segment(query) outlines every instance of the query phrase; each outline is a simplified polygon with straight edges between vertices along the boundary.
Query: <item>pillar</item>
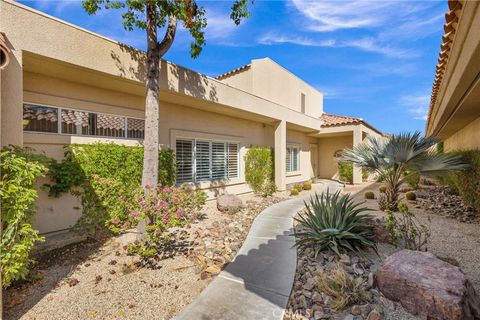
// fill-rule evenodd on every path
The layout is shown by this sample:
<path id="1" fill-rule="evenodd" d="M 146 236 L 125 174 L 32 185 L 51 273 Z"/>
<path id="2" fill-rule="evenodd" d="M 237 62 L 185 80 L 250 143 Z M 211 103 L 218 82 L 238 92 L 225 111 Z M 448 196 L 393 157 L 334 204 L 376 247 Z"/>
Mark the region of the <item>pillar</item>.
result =
<path id="1" fill-rule="evenodd" d="M 274 150 L 275 172 L 275 182 L 277 190 L 281 191 L 286 190 L 286 128 L 286 120 L 281 120 L 275 125 L 274 142 Z"/>
<path id="2" fill-rule="evenodd" d="M 356 125 L 354 129 L 353 136 L 353 145 L 354 147 L 362 143 L 363 141 L 363 136 L 362 129 L 360 125 Z M 362 179 L 362 172 L 361 167 L 354 165 L 353 168 L 353 184 L 360 184 L 363 182 Z"/>

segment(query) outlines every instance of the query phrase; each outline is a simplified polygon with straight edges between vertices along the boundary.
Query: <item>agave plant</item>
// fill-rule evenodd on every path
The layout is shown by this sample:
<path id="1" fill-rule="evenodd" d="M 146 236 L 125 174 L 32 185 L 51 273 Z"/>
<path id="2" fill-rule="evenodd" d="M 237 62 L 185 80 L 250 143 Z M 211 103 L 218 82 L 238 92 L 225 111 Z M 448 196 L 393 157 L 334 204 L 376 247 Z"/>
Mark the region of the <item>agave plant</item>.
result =
<path id="1" fill-rule="evenodd" d="M 295 246 L 302 252 L 308 248 L 312 248 L 316 257 L 321 251 L 329 249 L 339 255 L 343 251 L 349 251 L 361 256 L 363 250 L 369 248 L 376 250 L 376 245 L 374 239 L 373 221 L 371 216 L 364 213 L 371 210 L 353 201 L 349 194 L 342 195 L 339 190 L 332 194 L 327 191 L 319 195 L 312 196 L 304 211 L 300 213 L 295 219 L 299 224 L 301 231 L 295 233 L 297 240 Z"/>
<path id="2" fill-rule="evenodd" d="M 423 137 L 419 131 L 412 133 L 402 133 L 390 136 L 386 138 L 379 138 L 369 137 L 365 142 L 358 145 L 351 149 L 345 149 L 340 160 L 350 162 L 377 175 L 383 181 L 386 186 L 386 190 L 385 194 L 380 196 L 378 201 L 381 209 L 397 211 L 400 186 L 412 175 L 437 175 L 452 170 L 462 170 L 468 167 L 465 161 L 459 156 L 453 156 L 436 152 L 434 147 L 439 141 L 434 137 Z"/>

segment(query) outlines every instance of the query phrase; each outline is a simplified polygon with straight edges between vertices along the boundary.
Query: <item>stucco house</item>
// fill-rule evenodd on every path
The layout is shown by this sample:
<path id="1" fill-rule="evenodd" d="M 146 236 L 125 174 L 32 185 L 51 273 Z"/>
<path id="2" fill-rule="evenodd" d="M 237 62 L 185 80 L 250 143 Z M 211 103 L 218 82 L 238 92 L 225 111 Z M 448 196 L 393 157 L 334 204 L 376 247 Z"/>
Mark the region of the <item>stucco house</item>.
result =
<path id="1" fill-rule="evenodd" d="M 251 191 L 244 178 L 244 155 L 250 146 L 267 146 L 275 149 L 275 182 L 278 190 L 285 190 L 289 184 L 305 181 L 315 177 L 334 178 L 337 172 L 336 152 L 359 143 L 369 135 L 379 136 L 380 132 L 361 119 L 324 113 L 323 94 L 268 58 L 253 60 L 247 65 L 213 78 L 201 74 L 166 61 L 161 61 L 160 84 L 160 142 L 162 148 L 172 148 L 176 153 L 178 164 L 178 183 L 193 183 L 206 190 L 211 197 L 218 192 L 241 194 Z M 128 145 L 141 145 L 144 132 L 145 74 L 145 53 L 9 0 L 0 0 L 0 30 L 4 35 L 4 57 L 9 56 L 9 61 L 1 71 L 1 146 L 10 144 L 28 146 L 58 159 L 62 158 L 64 145 L 71 143 L 113 142 Z M 35 225 L 43 234 L 67 229 L 74 224 L 80 214 L 78 199 L 68 195 L 51 199 L 41 190 Z M 354 183 L 361 182 L 361 171 L 355 168 Z M 221 159 L 222 165 L 215 164 L 213 159 Z"/>
<path id="2" fill-rule="evenodd" d="M 444 147 L 445 151 L 465 149 L 480 149 L 480 1 L 448 1 L 449 9 L 445 16 L 446 20 L 444 27 L 445 33 L 442 38 L 442 42 L 432 92 L 425 134 L 437 136 L 444 141 Z"/>

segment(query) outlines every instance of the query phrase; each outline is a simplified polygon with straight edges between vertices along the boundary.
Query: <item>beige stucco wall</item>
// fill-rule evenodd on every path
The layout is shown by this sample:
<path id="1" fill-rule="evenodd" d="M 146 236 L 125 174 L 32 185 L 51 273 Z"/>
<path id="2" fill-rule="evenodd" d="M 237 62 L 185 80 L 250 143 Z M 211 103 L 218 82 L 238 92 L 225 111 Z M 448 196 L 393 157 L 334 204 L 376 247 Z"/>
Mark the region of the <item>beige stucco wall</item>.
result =
<path id="1" fill-rule="evenodd" d="M 338 150 L 342 150 L 345 148 L 351 148 L 353 145 L 353 135 L 346 135 L 344 136 L 338 136 L 334 137 L 322 138 L 318 139 L 319 151 L 319 176 L 323 178 L 334 179 L 338 179 L 338 166 L 336 161 L 334 161 L 334 153 Z"/>
<path id="2" fill-rule="evenodd" d="M 444 140 L 444 150 L 448 152 L 449 151 L 459 150 L 476 149 L 480 149 L 480 118 L 477 118 L 465 127 L 452 135 L 448 138 Z"/>
<path id="3" fill-rule="evenodd" d="M 314 88 L 269 58 L 255 59 L 251 61 L 251 67 L 234 74 L 222 80 L 223 82 L 277 103 L 301 113 L 301 93 L 305 94 L 305 114 L 318 118 L 323 112 L 323 95 Z"/>

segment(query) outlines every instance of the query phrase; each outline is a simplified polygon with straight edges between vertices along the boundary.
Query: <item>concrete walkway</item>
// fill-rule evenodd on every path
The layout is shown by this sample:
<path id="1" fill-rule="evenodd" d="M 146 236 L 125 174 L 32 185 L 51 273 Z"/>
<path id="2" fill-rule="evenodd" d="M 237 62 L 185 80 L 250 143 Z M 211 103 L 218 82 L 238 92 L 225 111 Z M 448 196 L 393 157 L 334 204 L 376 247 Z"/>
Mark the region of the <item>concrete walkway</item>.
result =
<path id="1" fill-rule="evenodd" d="M 261 212 L 254 221 L 243 245 L 232 262 L 224 269 L 196 299 L 179 314 L 174 318 L 178 320 L 251 320 L 282 319 L 293 284 L 296 267 L 296 250 L 292 247 L 294 243 L 293 230 L 293 217 L 304 205 L 304 200 L 308 200 L 313 193 L 325 191 L 328 187 L 331 192 L 341 189 L 343 185 L 329 180 L 317 185 L 308 193 L 304 192 L 299 197 L 275 204 Z"/>

